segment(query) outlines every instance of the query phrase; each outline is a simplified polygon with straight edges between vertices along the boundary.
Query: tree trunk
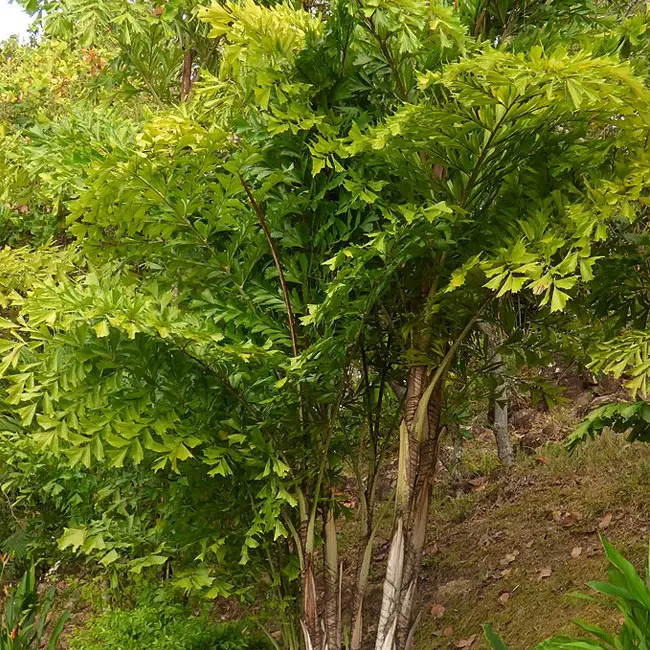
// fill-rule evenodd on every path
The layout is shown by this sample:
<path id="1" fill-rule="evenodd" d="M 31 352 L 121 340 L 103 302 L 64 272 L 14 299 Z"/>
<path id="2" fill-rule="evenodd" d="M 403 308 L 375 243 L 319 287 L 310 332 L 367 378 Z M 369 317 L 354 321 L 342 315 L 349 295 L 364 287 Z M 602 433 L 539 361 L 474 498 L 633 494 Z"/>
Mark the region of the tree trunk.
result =
<path id="1" fill-rule="evenodd" d="M 412 613 L 425 537 L 432 481 L 436 465 L 445 377 L 443 372 L 434 387 L 430 386 L 433 375 L 426 366 L 416 366 L 410 369 L 402 420 L 400 424 L 400 441 L 396 503 L 396 518 L 386 572 L 380 616 L 375 645 L 376 650 L 405 650 L 412 630 Z"/>
<path id="2" fill-rule="evenodd" d="M 322 570 L 321 581 L 317 589 L 316 572 L 316 555 L 314 528 L 315 512 L 312 508 L 311 516 L 307 517 L 306 502 L 299 499 L 301 514 L 301 532 L 298 538 L 302 551 L 300 555 L 302 572 L 302 613 L 300 621 L 305 650 L 340 650 L 342 633 L 341 600 L 342 575 L 341 564 L 338 559 L 337 534 L 333 503 L 324 501 L 320 509 L 323 517 L 322 540 Z"/>
<path id="3" fill-rule="evenodd" d="M 481 328 L 486 337 L 488 357 L 491 371 L 496 384 L 491 401 L 493 420 L 493 430 L 496 441 L 498 455 L 502 464 L 507 467 L 513 463 L 514 453 L 508 433 L 508 396 L 507 387 L 504 376 L 504 367 L 501 355 L 497 350 L 498 341 L 496 329 L 486 323 L 482 323 Z"/>
<path id="4" fill-rule="evenodd" d="M 324 628 L 325 632 L 322 645 L 325 650 L 340 650 L 341 644 L 340 597 L 340 571 L 337 547 L 337 534 L 333 508 L 329 506 L 325 512 L 325 521 L 323 530 L 324 544 Z"/>
<path id="5" fill-rule="evenodd" d="M 313 552 L 305 552 L 305 565 L 302 577 L 302 592 L 303 600 L 301 624 L 305 645 L 307 650 L 320 648 L 319 639 L 318 605 L 313 563 L 314 557 Z"/>
<path id="6" fill-rule="evenodd" d="M 501 365 L 499 365 L 499 370 L 494 374 L 500 379 L 500 383 L 495 391 L 494 400 L 494 423 L 493 428 L 497 446 L 498 455 L 502 464 L 507 467 L 512 464 L 514 457 L 514 453 L 508 433 L 508 403 L 507 386 L 500 375 L 501 371 Z M 493 358 L 495 362 L 501 364 L 501 358 L 499 354 L 495 354 Z"/>

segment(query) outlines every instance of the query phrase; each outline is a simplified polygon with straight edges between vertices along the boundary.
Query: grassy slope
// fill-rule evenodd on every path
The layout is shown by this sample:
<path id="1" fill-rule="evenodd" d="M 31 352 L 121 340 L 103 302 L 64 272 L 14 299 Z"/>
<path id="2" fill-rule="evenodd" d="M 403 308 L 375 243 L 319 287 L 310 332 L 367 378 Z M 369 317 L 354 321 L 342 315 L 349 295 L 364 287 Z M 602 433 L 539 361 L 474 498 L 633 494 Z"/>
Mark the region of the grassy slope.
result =
<path id="1" fill-rule="evenodd" d="M 430 542 L 425 557 L 421 587 L 422 616 L 414 650 L 465 647 L 462 642 L 477 634 L 471 648 L 482 648 L 481 625 L 490 621 L 513 650 L 523 650 L 556 632 L 577 631 L 569 620 L 577 616 L 593 621 L 615 623 L 617 618 L 612 611 L 568 597 L 569 593 L 583 590 L 588 580 L 604 578 L 607 566 L 599 545 L 599 532 L 607 535 L 639 568 L 645 564 L 650 523 L 650 445 L 628 444 L 621 436 L 607 435 L 587 445 L 571 458 L 560 445 L 550 444 L 540 450 L 537 456 L 521 458 L 507 477 L 494 472 L 481 483 L 475 480 L 465 486 L 469 491 L 458 496 L 441 483 L 436 492 L 430 522 Z M 573 548 L 581 548 L 579 557 L 572 557 Z M 550 569 L 549 577 L 540 577 Z"/>

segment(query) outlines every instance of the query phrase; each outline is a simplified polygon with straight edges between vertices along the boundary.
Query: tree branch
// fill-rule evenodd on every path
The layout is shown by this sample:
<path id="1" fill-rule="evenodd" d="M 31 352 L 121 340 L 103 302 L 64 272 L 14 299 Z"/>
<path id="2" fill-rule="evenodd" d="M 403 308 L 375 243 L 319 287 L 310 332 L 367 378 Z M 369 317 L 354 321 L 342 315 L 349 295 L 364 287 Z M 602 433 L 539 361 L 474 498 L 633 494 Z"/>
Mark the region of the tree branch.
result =
<path id="1" fill-rule="evenodd" d="M 266 222 L 264 214 L 261 208 L 255 199 L 250 189 L 241 174 L 238 174 L 241 183 L 247 195 L 253 209 L 263 230 L 270 248 L 271 252 L 279 277 L 280 282 L 287 311 L 292 347 L 294 356 L 299 356 L 299 351 L 294 316 L 291 304 L 290 295 L 276 246 Z"/>
<path id="2" fill-rule="evenodd" d="M 202 367 L 207 372 L 216 379 L 217 379 L 224 389 L 240 401 L 242 404 L 253 416 L 258 417 L 257 412 L 244 396 L 234 388 L 227 377 L 220 374 L 207 363 L 189 352 L 183 347 L 179 346 L 177 349 L 184 355 Z"/>
<path id="3" fill-rule="evenodd" d="M 180 99 L 181 103 L 185 102 L 191 91 L 192 85 L 192 69 L 194 54 L 193 50 L 188 46 L 183 55 L 183 68 L 181 82 L 181 88 Z"/>
<path id="4" fill-rule="evenodd" d="M 478 158 L 467 184 L 463 190 L 460 202 L 460 206 L 464 208 L 469 198 L 471 191 L 475 184 L 491 145 L 497 133 L 507 117 L 510 110 L 515 104 L 517 102 L 513 102 L 506 107 L 504 112 L 500 119 L 497 122 L 493 130 L 491 131 L 487 141 Z"/>
<path id="5" fill-rule="evenodd" d="M 384 57 L 393 75 L 399 94 L 404 102 L 408 102 L 408 92 L 401 79 L 397 65 L 389 49 L 386 41 L 381 38 L 375 28 L 375 26 L 372 17 L 366 19 L 365 24 L 370 32 L 377 42 Z"/>

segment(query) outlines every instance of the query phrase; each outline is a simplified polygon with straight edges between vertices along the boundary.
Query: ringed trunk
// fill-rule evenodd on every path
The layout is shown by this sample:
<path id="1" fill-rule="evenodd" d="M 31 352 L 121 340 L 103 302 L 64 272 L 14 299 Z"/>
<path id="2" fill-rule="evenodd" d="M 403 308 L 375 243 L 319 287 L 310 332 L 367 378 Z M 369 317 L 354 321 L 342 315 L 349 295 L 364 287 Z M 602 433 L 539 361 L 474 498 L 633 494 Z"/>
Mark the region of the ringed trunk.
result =
<path id="1" fill-rule="evenodd" d="M 322 647 L 326 650 L 340 650 L 341 640 L 340 601 L 340 572 L 337 547 L 337 533 L 333 508 L 329 506 L 325 512 L 324 535 L 324 623 L 325 635 Z"/>
<path id="2" fill-rule="evenodd" d="M 306 648 L 312 647 L 319 648 L 318 612 L 318 604 L 313 562 L 313 552 L 305 555 L 305 566 L 302 578 L 303 611 L 302 615 L 301 624 Z"/>
<path id="3" fill-rule="evenodd" d="M 407 385 L 407 391 L 400 428 L 400 441 L 396 498 L 396 520 L 389 555 L 376 640 L 375 650 L 405 650 L 412 627 L 412 614 L 426 530 L 432 480 L 436 464 L 445 378 L 444 371 L 431 391 L 431 380 L 435 374 L 425 366 L 415 366 L 410 369 Z"/>

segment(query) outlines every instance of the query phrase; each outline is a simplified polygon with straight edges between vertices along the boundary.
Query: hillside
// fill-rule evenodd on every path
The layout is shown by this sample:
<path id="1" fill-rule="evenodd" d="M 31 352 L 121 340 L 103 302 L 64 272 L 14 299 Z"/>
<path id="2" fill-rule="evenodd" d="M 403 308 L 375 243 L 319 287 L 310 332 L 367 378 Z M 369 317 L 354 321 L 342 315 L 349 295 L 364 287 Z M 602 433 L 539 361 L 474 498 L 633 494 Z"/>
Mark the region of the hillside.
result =
<path id="1" fill-rule="evenodd" d="M 607 568 L 599 538 L 601 534 L 616 545 L 642 571 L 647 561 L 650 524 L 650 445 L 626 442 L 625 437 L 607 432 L 570 456 L 562 444 L 562 437 L 575 426 L 590 405 L 616 399 L 618 391 L 615 385 L 586 387 L 576 377 L 562 383 L 570 400 L 546 413 L 524 408 L 513 414 L 515 440 L 537 441 L 538 448 L 520 452 L 509 474 L 499 469 L 491 433 L 485 429 L 466 446 L 461 467 L 450 477 L 443 471 L 436 489 L 429 520 L 429 543 L 425 552 L 422 580 L 421 621 L 416 649 L 482 647 L 481 625 L 491 622 L 513 650 L 524 650 L 554 633 L 578 630 L 569 621 L 575 617 L 616 623 L 618 619 L 612 612 L 569 596 L 572 592 L 587 591 L 586 581 L 605 578 Z"/>

